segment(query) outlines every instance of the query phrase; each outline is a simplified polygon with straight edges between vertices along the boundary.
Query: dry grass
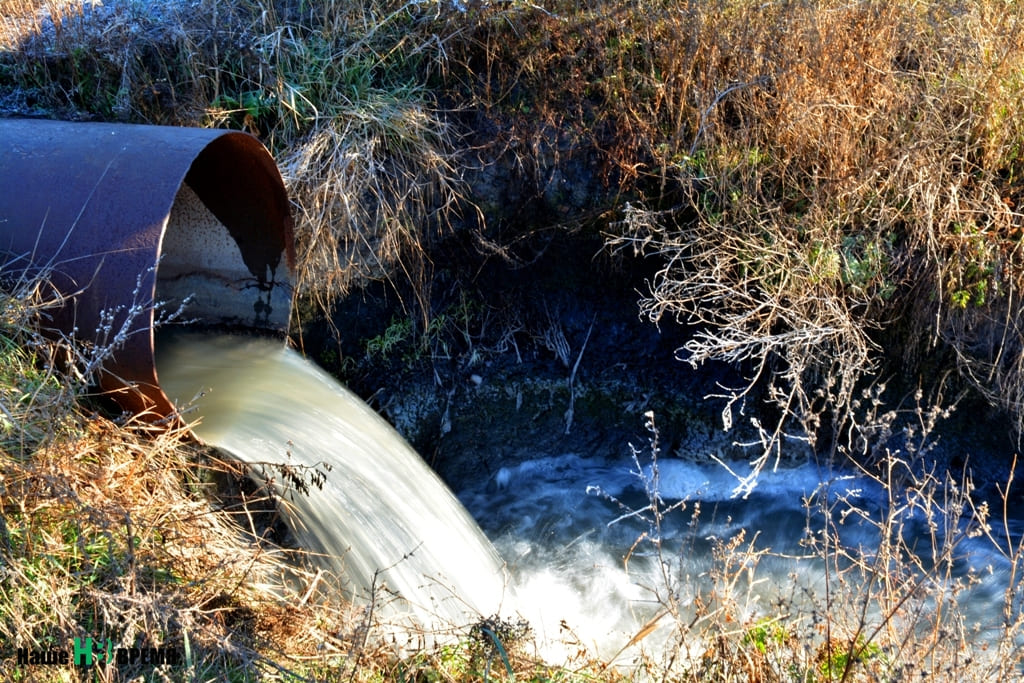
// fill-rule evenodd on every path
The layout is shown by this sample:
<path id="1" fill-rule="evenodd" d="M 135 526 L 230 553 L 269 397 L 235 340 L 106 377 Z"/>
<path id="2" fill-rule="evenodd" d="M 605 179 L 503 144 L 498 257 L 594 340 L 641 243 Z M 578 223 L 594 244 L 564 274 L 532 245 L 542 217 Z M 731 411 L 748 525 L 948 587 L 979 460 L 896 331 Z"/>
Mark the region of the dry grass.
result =
<path id="1" fill-rule="evenodd" d="M 979 1 L 955 9 L 942 3 L 787 3 L 767 4 L 690 2 L 679 5 L 680 20 L 659 12 L 653 24 L 660 45 L 684 46 L 678 59 L 651 58 L 666 107 L 637 116 L 637 124 L 659 122 L 673 135 L 649 136 L 660 141 L 657 171 L 679 192 L 671 210 L 628 207 L 614 244 L 659 257 L 664 264 L 640 307 L 655 322 L 667 314 L 697 325 L 697 333 L 680 354 L 695 365 L 712 358 L 752 362 L 754 378 L 769 377 L 783 412 L 805 418 L 812 437 L 820 433 L 814 417 L 826 410 L 838 413 L 851 401 L 859 381 L 887 359 L 889 369 L 914 374 L 937 348 L 954 352 L 965 378 L 1021 424 L 1022 350 L 1019 319 L 1022 272 L 1018 266 L 1024 215 L 1019 209 L 1024 141 L 1019 115 L 1024 112 L 1022 10 L 1018 5 Z M 836 404 L 824 407 L 815 393 L 828 377 Z M 824 424 L 826 437 L 842 427 Z"/>
<path id="2" fill-rule="evenodd" d="M 664 500 L 658 492 L 658 436 L 650 413 L 648 426 L 652 434 L 649 451 L 634 450 L 634 462 L 649 496 L 645 508 L 625 510 L 629 517 L 647 522 L 647 528 L 632 547 L 629 555 L 653 554 L 661 571 L 658 582 L 644 583 L 661 609 L 629 642 L 641 648 L 636 672 L 671 681 L 987 681 L 1017 678 L 1024 663 L 1024 616 L 1019 609 L 1024 547 L 1004 523 L 1012 507 L 1013 475 L 1002 486 L 1002 510 L 979 498 L 970 479 L 939 472 L 928 460 L 936 426 L 952 409 L 923 406 L 919 397 L 916 407 L 902 416 L 874 405 L 859 412 L 855 421 L 861 452 L 841 454 L 844 468 L 869 460 L 854 479 L 849 474 L 824 482 L 803 501 L 807 512 L 800 550 L 770 548 L 752 529 L 739 529 L 724 536 L 712 535 L 711 564 L 698 573 L 691 563 L 707 533 L 701 500 Z M 764 565 L 781 562 L 791 571 L 787 585 L 773 585 L 772 571 Z M 648 646 L 657 632 L 666 642 Z"/>
<path id="3" fill-rule="evenodd" d="M 300 672 L 346 654 L 342 641 L 322 630 L 341 632 L 350 619 L 333 608 L 300 603 L 284 580 L 301 581 L 302 572 L 291 568 L 296 559 L 265 539 L 252 519 L 264 501 L 256 500 L 235 513 L 218 503 L 210 473 L 233 471 L 233 466 L 212 458 L 180 429 L 158 429 L 137 418 L 119 425 L 86 410 L 81 403 L 90 381 L 64 364 L 91 360 L 77 351 L 42 337 L 35 330 L 49 303 L 45 287 L 20 280 L 13 292 L 0 297 L 3 380 L 0 407 L 3 418 L 0 454 L 0 550 L 4 572 L 0 581 L 0 667 L 5 679 L 64 680 L 67 670 L 18 666 L 15 655 L 17 649 L 70 651 L 73 638 L 111 639 L 116 647 L 163 647 L 176 649 L 183 659 L 175 670 L 197 678 L 222 678 L 246 671 L 278 674 L 285 666 Z M 147 666 L 102 666 L 92 669 L 96 680 L 125 680 L 148 670 Z M 156 668 L 153 677 L 178 676 L 170 669 Z"/>
<path id="4" fill-rule="evenodd" d="M 431 275 L 423 250 L 431 232 L 443 227 L 462 191 L 459 171 L 454 167 L 452 135 L 444 113 L 435 106 L 433 94 L 424 88 L 423 74 L 443 58 L 444 36 L 432 32 L 429 11 L 415 3 L 376 3 L 367 5 L 327 1 L 303 10 L 288 23 L 264 12 L 263 56 L 272 67 L 264 80 L 248 84 L 273 104 L 271 140 L 280 143 L 279 164 L 298 211 L 298 236 L 302 265 L 297 288 L 328 311 L 336 298 L 368 279 L 396 278 L 411 286 L 419 299 L 410 309 L 428 316 Z"/>
<path id="5" fill-rule="evenodd" d="M 476 215 L 461 167 L 504 157 L 539 189 L 562 156 L 593 154 L 598 176 L 635 200 L 616 235 L 666 262 L 643 309 L 654 320 L 668 314 L 702 324 L 705 336 L 685 351 L 689 360 L 748 358 L 770 373 L 781 358 L 783 401 L 807 414 L 813 401 L 799 379 L 835 375 L 849 398 L 861 369 L 870 369 L 884 340 L 886 356 L 911 368 L 938 348 L 951 350 L 968 380 L 1001 407 L 1022 415 L 1024 346 L 1018 337 L 1019 244 L 1022 227 L 1022 9 L 1014 4 L 983 0 L 954 8 L 943 3 L 809 2 L 755 4 L 730 0 L 687 0 L 626 6 L 617 3 L 422 4 L 405 2 L 230 3 L 208 0 L 186 13 L 170 8 L 114 12 L 101 23 L 72 4 L 42 3 L 57 21 L 40 20 L 36 3 L 7 0 L 5 32 L 24 36 L 0 74 L 18 108 L 75 117 L 238 127 L 259 134 L 277 155 L 297 208 L 302 293 L 324 308 L 367 279 L 393 278 L 415 293 L 407 308 L 429 326 L 433 277 L 429 247 L 454 217 Z M 481 149 L 462 149 L 471 119 L 495 126 L 492 135 L 472 137 Z"/>

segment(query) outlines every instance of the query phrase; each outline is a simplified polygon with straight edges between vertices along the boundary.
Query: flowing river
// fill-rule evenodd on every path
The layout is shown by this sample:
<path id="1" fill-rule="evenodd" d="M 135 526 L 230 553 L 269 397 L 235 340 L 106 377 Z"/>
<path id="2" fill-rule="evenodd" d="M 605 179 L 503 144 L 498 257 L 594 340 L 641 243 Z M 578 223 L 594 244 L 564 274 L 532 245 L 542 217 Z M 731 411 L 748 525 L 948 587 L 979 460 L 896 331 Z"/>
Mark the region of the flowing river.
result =
<path id="1" fill-rule="evenodd" d="M 814 614 L 823 591 L 825 564 L 808 546 L 830 538 L 869 560 L 879 542 L 878 523 L 888 514 L 903 538 L 921 536 L 921 551 L 935 567 L 947 560 L 936 548 L 951 547 L 945 584 L 931 584 L 932 594 L 956 600 L 977 638 L 997 638 L 1006 625 L 1005 605 L 1019 602 L 1019 558 L 1013 558 L 1013 540 L 1000 521 L 923 505 L 918 491 L 892 495 L 872 479 L 854 472 L 825 469 L 813 464 L 763 473 L 754 492 L 744 500 L 734 496 L 738 478 L 750 472 L 745 462 L 697 464 L 658 456 L 649 443 L 632 450 L 624 443 L 622 459 L 604 460 L 580 454 L 539 454 L 474 482 L 455 496 L 384 420 L 331 377 L 276 340 L 188 335 L 160 341 L 158 365 L 162 387 L 182 408 L 198 437 L 279 482 L 307 479 L 308 492 L 280 492 L 300 545 L 321 554 L 324 566 L 344 575 L 357 599 L 375 593 L 388 618 L 431 630 L 459 633 L 480 617 L 518 615 L 529 621 L 543 656 L 568 662 L 580 650 L 628 662 L 641 647 L 656 651 L 684 619 L 697 621 L 710 593 L 728 591 L 748 624 L 803 611 Z"/>

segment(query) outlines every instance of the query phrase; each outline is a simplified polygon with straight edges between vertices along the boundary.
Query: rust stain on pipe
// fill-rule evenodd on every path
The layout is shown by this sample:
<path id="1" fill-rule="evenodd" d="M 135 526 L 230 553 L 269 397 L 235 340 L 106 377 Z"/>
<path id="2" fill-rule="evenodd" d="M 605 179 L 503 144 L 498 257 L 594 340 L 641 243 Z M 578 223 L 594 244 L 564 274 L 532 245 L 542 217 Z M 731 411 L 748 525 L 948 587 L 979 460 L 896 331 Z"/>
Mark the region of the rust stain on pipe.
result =
<path id="1" fill-rule="evenodd" d="M 79 341 L 106 344 L 122 327 L 127 333 L 101 375 L 101 386 L 131 411 L 167 415 L 174 409 L 160 387 L 155 365 L 154 330 L 161 313 L 179 310 L 198 325 L 254 328 L 285 335 L 290 317 L 292 270 L 294 266 L 293 225 L 285 187 L 271 155 L 257 139 L 245 133 L 221 130 L 35 120 L 0 119 L 0 273 L 44 274 L 66 300 L 51 312 L 54 329 Z"/>

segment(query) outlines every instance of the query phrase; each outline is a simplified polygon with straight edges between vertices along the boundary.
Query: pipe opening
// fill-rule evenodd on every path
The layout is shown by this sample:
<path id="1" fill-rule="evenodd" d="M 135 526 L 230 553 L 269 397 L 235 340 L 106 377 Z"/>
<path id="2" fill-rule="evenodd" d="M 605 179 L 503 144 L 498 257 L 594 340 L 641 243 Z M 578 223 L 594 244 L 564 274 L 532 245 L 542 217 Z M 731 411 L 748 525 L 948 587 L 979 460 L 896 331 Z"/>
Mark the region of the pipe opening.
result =
<path id="1" fill-rule="evenodd" d="M 159 386 L 154 359 L 154 330 L 162 315 L 177 312 L 194 327 L 248 329 L 284 337 L 288 328 L 291 305 L 291 270 L 294 266 L 293 223 L 284 183 L 270 153 L 256 138 L 238 131 L 0 118 L 0 187 L 18 189 L 0 193 L 0 273 L 7 277 L 45 271 L 49 284 L 64 296 L 47 314 L 54 332 L 90 344 L 115 348 L 100 377 L 100 385 L 129 410 L 166 416 L 174 409 Z"/>
<path id="2" fill-rule="evenodd" d="M 196 158 L 176 193 L 162 238 L 155 293 L 156 299 L 172 310 L 184 307 L 184 318 L 201 327 L 241 328 L 282 332 L 287 329 L 291 303 L 290 270 L 293 264 L 290 217 L 284 194 L 275 191 L 281 185 L 275 170 L 271 175 L 261 165 L 241 163 L 244 159 L 235 148 L 245 141 L 226 137 L 214 141 Z"/>

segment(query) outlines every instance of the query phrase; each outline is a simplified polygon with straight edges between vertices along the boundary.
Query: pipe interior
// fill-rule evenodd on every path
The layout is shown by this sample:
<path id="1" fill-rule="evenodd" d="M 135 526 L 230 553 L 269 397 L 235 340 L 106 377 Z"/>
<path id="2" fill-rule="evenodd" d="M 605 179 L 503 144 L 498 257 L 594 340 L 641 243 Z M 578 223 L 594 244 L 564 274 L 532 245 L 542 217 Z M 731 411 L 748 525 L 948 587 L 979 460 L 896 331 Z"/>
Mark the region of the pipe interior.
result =
<path id="1" fill-rule="evenodd" d="M 290 275 L 284 254 L 286 217 L 269 196 L 268 185 L 278 181 L 264 177 L 260 164 L 239 163 L 238 150 L 224 145 L 213 145 L 197 158 L 177 191 L 163 234 L 156 279 L 156 298 L 165 311 L 174 312 L 183 308 L 180 319 L 201 327 L 256 329 L 282 331 L 287 329 L 291 300 Z M 234 163 L 224 163 L 228 152 L 234 152 Z"/>

